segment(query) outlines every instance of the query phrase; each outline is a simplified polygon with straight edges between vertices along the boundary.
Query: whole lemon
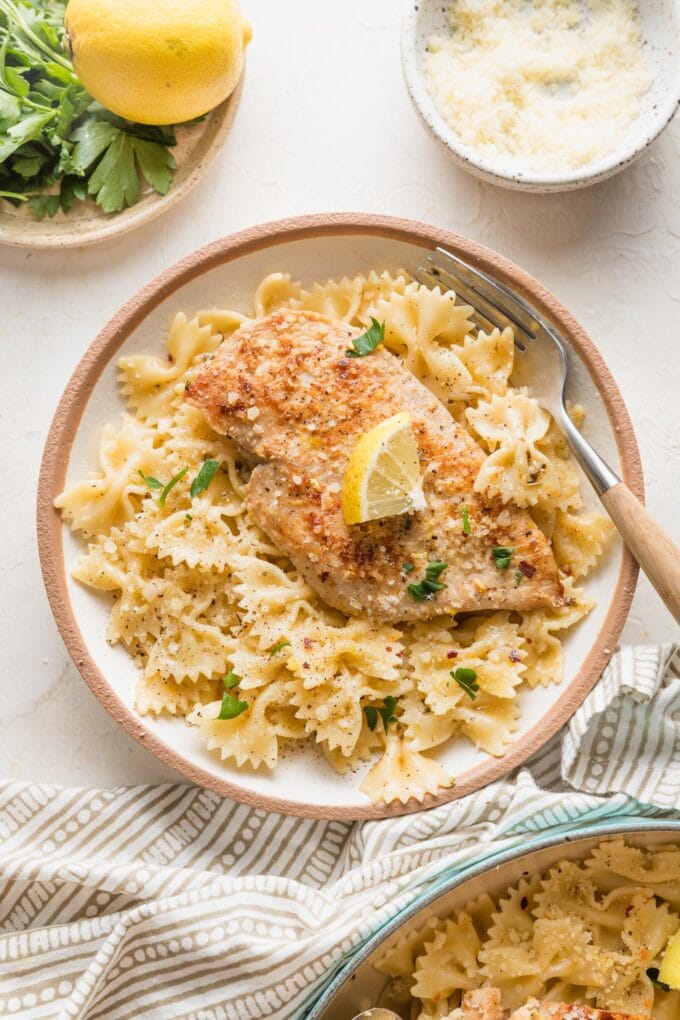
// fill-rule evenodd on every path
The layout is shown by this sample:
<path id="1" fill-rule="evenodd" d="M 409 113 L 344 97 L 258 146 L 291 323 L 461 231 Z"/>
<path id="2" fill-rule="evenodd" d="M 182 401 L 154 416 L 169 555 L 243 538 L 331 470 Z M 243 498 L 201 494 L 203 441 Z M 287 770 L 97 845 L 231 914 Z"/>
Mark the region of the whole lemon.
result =
<path id="1" fill-rule="evenodd" d="M 235 88 L 243 68 L 244 50 L 251 37 L 250 25 L 242 17 L 236 0 L 69 0 L 65 20 L 74 68 L 86 90 L 104 106 L 125 119 L 148 124 L 167 124 L 180 123 L 204 114 L 222 102 Z"/>

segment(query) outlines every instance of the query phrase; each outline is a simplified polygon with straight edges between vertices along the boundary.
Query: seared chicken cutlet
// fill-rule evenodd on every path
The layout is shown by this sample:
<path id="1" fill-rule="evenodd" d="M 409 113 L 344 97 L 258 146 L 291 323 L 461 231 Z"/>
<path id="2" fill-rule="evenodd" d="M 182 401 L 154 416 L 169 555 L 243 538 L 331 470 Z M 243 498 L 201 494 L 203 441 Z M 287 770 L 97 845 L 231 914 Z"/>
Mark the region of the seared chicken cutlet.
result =
<path id="1" fill-rule="evenodd" d="M 461 1006 L 451 1014 L 448 1020 L 503 1020 L 503 1014 L 500 990 L 494 988 L 484 988 L 468 991 L 463 994 Z"/>
<path id="2" fill-rule="evenodd" d="M 507 608 L 520 610 L 559 604 L 562 589 L 547 539 L 525 511 L 488 500 L 472 490 L 485 455 L 465 429 L 454 421 L 445 407 L 383 347 L 365 357 L 347 357 L 346 351 L 360 331 L 316 313 L 282 310 L 242 327 L 224 342 L 213 359 L 191 380 L 186 399 L 203 410 L 212 428 L 234 440 L 244 457 L 255 464 L 248 484 L 247 504 L 252 517 L 328 604 L 350 615 L 365 614 L 384 622 L 416 620 L 456 611 Z M 401 410 L 409 413 L 417 442 L 427 510 L 350 526 L 344 523 L 341 507 L 341 487 L 348 460 L 360 436 Z M 430 599 L 416 600 L 407 585 L 423 579 L 428 562 L 435 560 L 448 564 L 438 579 L 447 586 Z M 491 553 L 498 545 L 514 548 L 511 569 L 498 569 Z M 463 505 L 470 516 L 470 535 L 463 534 Z M 403 564 L 414 565 L 407 578 Z M 514 574 L 523 572 L 519 585 Z"/>

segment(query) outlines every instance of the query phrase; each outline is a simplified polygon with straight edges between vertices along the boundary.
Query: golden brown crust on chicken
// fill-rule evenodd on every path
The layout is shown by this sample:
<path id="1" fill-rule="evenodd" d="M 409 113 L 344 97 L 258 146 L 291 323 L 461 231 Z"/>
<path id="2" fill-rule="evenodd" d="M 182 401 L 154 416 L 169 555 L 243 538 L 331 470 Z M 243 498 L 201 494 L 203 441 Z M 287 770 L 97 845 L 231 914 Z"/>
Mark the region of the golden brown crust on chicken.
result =
<path id="1" fill-rule="evenodd" d="M 393 355 L 381 348 L 365 358 L 349 358 L 344 354 L 357 330 L 315 313 L 284 310 L 243 326 L 222 344 L 213 360 L 193 378 L 186 399 L 203 410 L 213 429 L 232 438 L 248 460 L 255 462 L 246 497 L 252 516 L 328 604 L 353 615 L 364 613 L 383 621 L 417 620 L 455 611 L 491 609 L 526 609 L 559 604 L 562 592 L 557 569 L 547 540 L 525 511 L 485 499 L 472 489 L 485 454 L 442 405 Z M 361 435 L 398 411 L 410 412 L 419 449 L 427 511 L 347 527 L 341 513 L 341 484 L 349 456 Z M 422 580 L 428 562 L 436 558 L 449 564 L 440 579 L 447 586 L 431 600 L 416 601 L 408 593 L 406 584 Z M 510 570 L 499 570 L 492 559 L 493 546 L 512 546 L 515 550 Z M 466 505 L 471 521 L 471 535 L 463 534 L 462 507 Z M 405 561 L 415 566 L 408 579 L 402 570 Z M 519 586 L 515 572 L 524 571 Z"/>

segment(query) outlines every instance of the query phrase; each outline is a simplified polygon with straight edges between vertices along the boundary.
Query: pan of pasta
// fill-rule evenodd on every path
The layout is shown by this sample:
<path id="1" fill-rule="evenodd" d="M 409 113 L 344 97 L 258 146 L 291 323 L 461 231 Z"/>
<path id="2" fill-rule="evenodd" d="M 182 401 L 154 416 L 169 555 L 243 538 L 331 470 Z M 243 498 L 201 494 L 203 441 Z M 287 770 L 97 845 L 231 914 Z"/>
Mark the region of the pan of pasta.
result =
<path id="1" fill-rule="evenodd" d="M 374 818 L 417 810 L 469 793 L 520 765 L 567 721 L 596 681 L 615 646 L 632 598 L 637 569 L 595 501 L 548 413 L 513 379 L 514 339 L 511 329 L 486 332 L 475 324 L 475 310 L 449 290 L 418 282 L 417 265 L 437 243 L 518 288 L 558 325 L 576 353 L 569 413 L 638 494 L 642 487 L 639 456 L 627 412 L 610 374 L 589 338 L 556 299 L 519 268 L 468 240 L 410 221 L 349 214 L 311 217 L 265 225 L 215 243 L 181 261 L 135 296 L 94 340 L 67 387 L 48 435 L 39 484 L 38 529 L 43 574 L 57 624 L 81 675 L 114 718 L 166 763 L 215 792 L 272 810 L 315 817 Z"/>
<path id="2" fill-rule="evenodd" d="M 599 823 L 566 838 L 564 833 L 538 837 L 520 850 L 504 851 L 447 879 L 446 874 L 360 950 L 353 960 L 335 977 L 305 1020 L 352 1020 L 360 1011 L 379 1007 L 407 1020 L 674 1020 L 680 1016 L 680 822 L 638 820 Z"/>

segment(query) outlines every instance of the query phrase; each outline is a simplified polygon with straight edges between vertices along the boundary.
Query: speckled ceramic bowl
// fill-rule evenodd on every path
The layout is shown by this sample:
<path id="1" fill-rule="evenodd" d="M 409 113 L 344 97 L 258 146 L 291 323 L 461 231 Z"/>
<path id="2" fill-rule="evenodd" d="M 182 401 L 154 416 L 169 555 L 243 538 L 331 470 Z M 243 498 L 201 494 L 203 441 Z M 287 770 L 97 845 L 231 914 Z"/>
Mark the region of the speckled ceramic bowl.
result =
<path id="1" fill-rule="evenodd" d="M 541 192 L 566 191 L 585 187 L 612 176 L 634 161 L 661 133 L 672 119 L 680 103 L 680 0 L 637 0 L 644 44 L 644 52 L 652 74 L 652 84 L 642 99 L 640 112 L 616 149 L 603 158 L 579 169 L 568 169 L 561 173 L 512 170 L 497 161 L 462 143 L 437 110 L 427 87 L 423 63 L 428 41 L 432 35 L 447 35 L 450 31 L 447 17 L 451 0 L 411 0 L 404 19 L 402 39 L 402 62 L 409 93 L 416 109 L 427 129 L 446 149 L 454 161 L 474 175 L 494 184 L 517 190 Z"/>

